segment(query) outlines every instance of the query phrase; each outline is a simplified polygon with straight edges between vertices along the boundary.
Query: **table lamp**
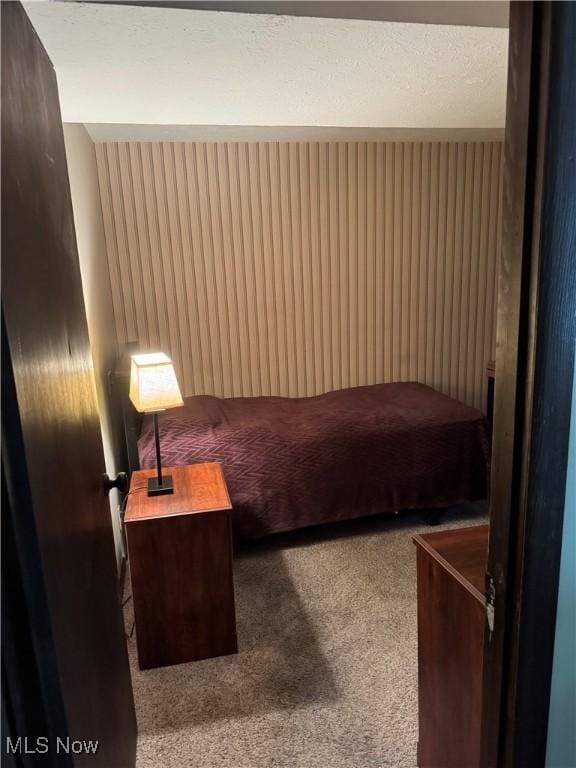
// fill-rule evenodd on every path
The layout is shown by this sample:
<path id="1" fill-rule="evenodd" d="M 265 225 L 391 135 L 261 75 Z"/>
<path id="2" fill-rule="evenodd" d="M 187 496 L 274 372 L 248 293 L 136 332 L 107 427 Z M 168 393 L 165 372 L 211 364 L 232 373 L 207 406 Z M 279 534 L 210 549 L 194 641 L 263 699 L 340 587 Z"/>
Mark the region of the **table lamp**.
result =
<path id="1" fill-rule="evenodd" d="M 158 417 L 158 413 L 170 408 L 181 406 L 183 402 L 171 359 L 163 353 L 156 352 L 152 353 L 131 355 L 131 368 L 129 397 L 137 411 L 144 413 L 151 413 L 153 418 L 155 437 L 157 476 L 148 480 L 148 496 L 160 495 L 173 493 L 173 485 L 172 476 L 162 476 Z"/>

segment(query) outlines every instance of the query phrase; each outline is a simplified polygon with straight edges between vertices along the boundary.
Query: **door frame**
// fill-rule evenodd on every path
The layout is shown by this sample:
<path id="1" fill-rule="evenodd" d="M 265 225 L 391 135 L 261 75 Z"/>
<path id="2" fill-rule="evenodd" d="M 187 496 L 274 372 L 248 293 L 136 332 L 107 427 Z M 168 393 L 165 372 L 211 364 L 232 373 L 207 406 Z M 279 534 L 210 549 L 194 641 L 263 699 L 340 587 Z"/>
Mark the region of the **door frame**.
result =
<path id="1" fill-rule="evenodd" d="M 563 520 L 576 338 L 576 233 L 573 223 L 576 194 L 574 159 L 576 152 L 576 102 L 569 72 L 575 65 L 573 37 L 576 31 L 576 8 L 570 3 L 511 2 L 508 83 L 504 160 L 502 256 L 499 287 L 492 472 L 490 503 L 491 518 L 486 590 L 488 607 L 485 639 L 481 768 L 504 766 L 540 767 L 545 762 Z"/>

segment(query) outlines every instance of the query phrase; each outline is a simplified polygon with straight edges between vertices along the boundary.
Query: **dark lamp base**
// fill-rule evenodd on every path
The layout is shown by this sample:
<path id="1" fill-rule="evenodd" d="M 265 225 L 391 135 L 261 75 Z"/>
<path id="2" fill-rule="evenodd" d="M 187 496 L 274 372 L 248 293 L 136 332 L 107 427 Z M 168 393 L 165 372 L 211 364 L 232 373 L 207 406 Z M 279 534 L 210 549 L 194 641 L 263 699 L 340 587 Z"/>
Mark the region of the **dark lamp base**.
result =
<path id="1" fill-rule="evenodd" d="M 174 490 L 173 485 L 173 481 L 171 476 L 163 476 L 161 486 L 158 482 L 158 477 L 149 478 L 148 483 L 148 496 L 154 496 L 159 495 L 172 494 Z"/>

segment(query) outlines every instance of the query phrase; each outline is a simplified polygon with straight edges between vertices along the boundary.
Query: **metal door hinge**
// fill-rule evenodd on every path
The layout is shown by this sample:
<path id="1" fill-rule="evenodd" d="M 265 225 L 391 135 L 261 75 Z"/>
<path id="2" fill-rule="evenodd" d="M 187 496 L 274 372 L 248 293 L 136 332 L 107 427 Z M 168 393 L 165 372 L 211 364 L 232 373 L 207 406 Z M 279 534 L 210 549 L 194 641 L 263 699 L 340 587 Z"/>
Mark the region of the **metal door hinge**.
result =
<path id="1" fill-rule="evenodd" d="M 129 485 L 128 475 L 123 472 L 119 472 L 115 479 L 111 479 L 105 472 L 102 479 L 102 486 L 105 494 L 108 495 L 113 488 L 117 488 L 121 494 L 127 493 Z"/>
<path id="2" fill-rule="evenodd" d="M 495 607 L 496 591 L 494 578 L 488 573 L 486 573 L 485 591 L 486 605 L 486 614 L 488 626 L 490 634 L 494 631 Z"/>

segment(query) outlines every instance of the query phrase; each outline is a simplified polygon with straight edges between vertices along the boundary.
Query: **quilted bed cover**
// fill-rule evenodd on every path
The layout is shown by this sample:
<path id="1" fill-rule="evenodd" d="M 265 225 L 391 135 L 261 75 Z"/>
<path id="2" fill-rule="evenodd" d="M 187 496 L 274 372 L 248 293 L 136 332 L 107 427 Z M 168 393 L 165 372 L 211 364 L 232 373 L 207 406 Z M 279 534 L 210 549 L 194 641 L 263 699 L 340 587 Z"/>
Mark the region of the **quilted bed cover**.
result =
<path id="1" fill-rule="evenodd" d="M 209 395 L 186 398 L 182 407 L 159 414 L 163 467 L 210 461 L 220 461 L 234 507 L 233 522 L 235 533 L 244 538 L 254 538 L 317 524 L 406 509 L 438 507 L 485 498 L 489 465 L 489 430 L 484 414 L 423 384 L 410 382 L 357 387 L 306 398 L 261 397 L 220 399 Z M 152 417 L 145 418 L 138 445 L 141 468 L 156 466 Z"/>

